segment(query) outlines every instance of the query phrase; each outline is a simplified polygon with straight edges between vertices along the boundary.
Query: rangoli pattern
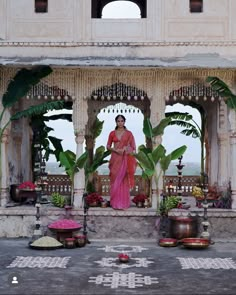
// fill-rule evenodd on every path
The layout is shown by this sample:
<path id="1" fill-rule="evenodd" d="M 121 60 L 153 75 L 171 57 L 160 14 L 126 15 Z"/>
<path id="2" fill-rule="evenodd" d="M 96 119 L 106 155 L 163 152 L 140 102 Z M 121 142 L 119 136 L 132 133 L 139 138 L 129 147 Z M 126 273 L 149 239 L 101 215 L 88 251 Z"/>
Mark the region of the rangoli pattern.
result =
<path id="1" fill-rule="evenodd" d="M 113 267 L 125 269 L 128 268 L 136 267 L 138 268 L 143 267 L 147 268 L 146 267 L 155 262 L 149 260 L 146 258 L 134 258 L 130 259 L 129 263 L 120 263 L 118 259 L 119 258 L 103 258 L 100 260 L 94 262 L 96 263 L 103 267 Z"/>
<path id="2" fill-rule="evenodd" d="M 13 261 L 7 268 L 66 268 L 69 261 L 71 257 L 42 257 L 38 256 L 34 257 L 30 256 L 25 257 L 23 256 L 17 256 Z"/>
<path id="3" fill-rule="evenodd" d="M 110 274 L 100 275 L 99 275 L 95 277 L 91 277 L 89 278 L 89 282 L 93 282 L 97 285 L 101 285 L 111 287 L 111 289 L 114 289 L 120 287 L 128 287 L 129 289 L 133 289 L 137 287 L 142 287 L 145 285 L 150 285 L 159 283 L 157 278 L 153 278 L 149 276 L 143 276 L 142 274 L 138 274 L 131 272 L 126 274 L 122 274 L 118 272 L 114 272 Z"/>
<path id="4" fill-rule="evenodd" d="M 136 246 L 122 245 L 118 245 L 116 246 L 106 246 L 103 248 L 98 248 L 98 250 L 104 250 L 106 252 L 114 252 L 118 253 L 123 252 L 135 253 L 139 253 L 145 250 L 149 250 L 146 248 L 144 248 L 140 246 Z"/>
<path id="5" fill-rule="evenodd" d="M 177 257 L 182 267 L 182 269 L 236 269 L 236 265 L 232 258 L 196 258 L 188 257 L 190 258 Z"/>

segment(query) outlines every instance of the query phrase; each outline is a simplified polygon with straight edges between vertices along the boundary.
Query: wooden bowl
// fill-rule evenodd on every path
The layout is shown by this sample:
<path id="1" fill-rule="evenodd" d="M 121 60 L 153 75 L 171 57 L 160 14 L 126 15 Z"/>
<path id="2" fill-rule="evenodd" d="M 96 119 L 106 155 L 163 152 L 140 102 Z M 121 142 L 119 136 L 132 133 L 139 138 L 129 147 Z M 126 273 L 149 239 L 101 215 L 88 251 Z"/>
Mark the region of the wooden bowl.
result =
<path id="1" fill-rule="evenodd" d="M 185 238 L 181 240 L 182 245 L 186 248 L 197 249 L 202 249 L 207 248 L 210 244 L 210 243 L 209 239 L 203 238 Z"/>
<path id="2" fill-rule="evenodd" d="M 177 242 L 178 243 L 177 239 L 171 238 L 163 238 L 159 239 L 159 246 L 166 247 L 173 247 L 177 246 Z"/>

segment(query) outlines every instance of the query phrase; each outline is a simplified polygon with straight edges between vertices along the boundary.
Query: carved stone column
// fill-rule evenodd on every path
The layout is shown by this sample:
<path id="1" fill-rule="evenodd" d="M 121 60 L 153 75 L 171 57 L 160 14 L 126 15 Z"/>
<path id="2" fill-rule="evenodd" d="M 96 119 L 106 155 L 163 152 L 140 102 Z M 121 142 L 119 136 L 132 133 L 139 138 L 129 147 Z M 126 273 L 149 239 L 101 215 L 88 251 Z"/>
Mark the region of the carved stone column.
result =
<path id="1" fill-rule="evenodd" d="M 74 181 L 74 196 L 73 203 L 74 207 L 82 207 L 82 200 L 83 194 L 85 190 L 85 178 L 84 169 L 82 169 L 77 173 L 75 174 Z M 76 149 L 76 158 L 80 157 L 83 152 L 83 146 L 84 140 L 85 138 L 83 134 L 79 134 L 77 133 L 75 138 L 77 146 Z"/>
<path id="2" fill-rule="evenodd" d="M 229 140 L 230 140 L 230 158 L 229 156 L 230 162 L 230 175 L 232 194 L 232 209 L 236 209 L 236 114 L 235 110 L 230 110 L 229 117 L 230 124 L 230 128 L 231 132 Z"/>
<path id="3" fill-rule="evenodd" d="M 226 133 L 218 133 L 219 155 L 218 153 L 218 173 L 217 182 L 219 186 L 225 186 L 229 180 L 229 173 L 228 168 L 229 170 L 228 153 L 228 134 Z"/>
<path id="4" fill-rule="evenodd" d="M 230 168 L 231 174 L 231 180 L 232 198 L 232 209 L 236 209 L 236 133 L 234 133 L 230 135 L 230 156 L 231 170 Z"/>
<path id="5" fill-rule="evenodd" d="M 150 111 L 151 109 L 150 119 L 152 126 L 153 127 L 154 127 L 159 124 L 161 120 L 165 117 L 165 107 L 164 90 L 163 83 L 162 83 L 158 85 L 158 84 L 157 80 L 155 84 L 156 89 L 153 89 L 153 93 L 155 93 L 155 97 L 153 96 L 151 100 Z M 152 180 L 152 207 L 153 209 L 157 209 L 159 204 L 159 197 L 162 192 L 163 188 L 163 179 L 161 176 L 160 178 L 157 185 L 156 182 L 154 178 Z M 152 145 L 153 143 L 153 148 L 157 147 L 162 141 L 162 137 L 158 135 L 158 137 L 153 138 Z M 160 172 L 160 167 L 158 163 L 156 167 L 157 172 L 158 176 Z"/>
<path id="6" fill-rule="evenodd" d="M 87 108 L 88 108 L 87 101 L 81 97 L 79 92 L 80 86 L 80 82 L 81 82 L 78 78 L 77 85 L 77 98 L 74 100 L 73 105 L 73 117 L 72 115 L 74 128 L 76 138 L 75 138 L 77 146 L 76 147 L 76 158 L 79 158 L 83 152 L 83 144 L 85 139 L 85 135 L 86 125 L 88 121 Z M 85 190 L 85 180 L 84 169 L 82 169 L 75 175 L 74 180 L 74 194 L 73 203 L 74 207 L 82 207 L 82 200 L 83 194 Z"/>
<path id="7" fill-rule="evenodd" d="M 6 129 L 3 134 L 1 141 L 1 205 L 2 207 L 6 205 L 8 203 L 9 199 L 9 195 L 8 176 L 9 172 L 8 171 L 8 153 L 7 153 L 9 138 L 9 131 L 10 130 Z"/>

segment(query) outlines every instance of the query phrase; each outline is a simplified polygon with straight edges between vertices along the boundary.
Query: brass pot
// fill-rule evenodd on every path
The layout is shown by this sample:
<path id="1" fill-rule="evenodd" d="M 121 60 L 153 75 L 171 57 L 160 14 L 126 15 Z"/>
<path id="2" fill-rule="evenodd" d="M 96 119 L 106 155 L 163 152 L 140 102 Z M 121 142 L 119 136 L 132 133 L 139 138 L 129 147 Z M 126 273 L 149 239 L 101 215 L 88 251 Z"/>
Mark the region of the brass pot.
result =
<path id="1" fill-rule="evenodd" d="M 170 223 L 170 237 L 173 238 L 180 240 L 184 238 L 196 237 L 198 232 L 197 218 L 195 217 L 180 216 L 176 217 L 172 216 L 174 217 L 169 217 Z"/>

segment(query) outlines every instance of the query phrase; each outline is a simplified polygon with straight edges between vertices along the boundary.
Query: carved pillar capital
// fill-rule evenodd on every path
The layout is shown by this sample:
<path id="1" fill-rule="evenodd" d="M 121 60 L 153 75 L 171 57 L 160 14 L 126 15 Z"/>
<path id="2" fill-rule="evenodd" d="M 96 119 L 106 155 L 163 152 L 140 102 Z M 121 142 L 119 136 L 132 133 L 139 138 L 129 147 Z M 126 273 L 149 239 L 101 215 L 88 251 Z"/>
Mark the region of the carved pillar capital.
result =
<path id="1" fill-rule="evenodd" d="M 83 144 L 85 139 L 84 132 L 78 133 L 80 132 L 75 132 L 75 140 L 78 145 L 79 145 Z"/>

